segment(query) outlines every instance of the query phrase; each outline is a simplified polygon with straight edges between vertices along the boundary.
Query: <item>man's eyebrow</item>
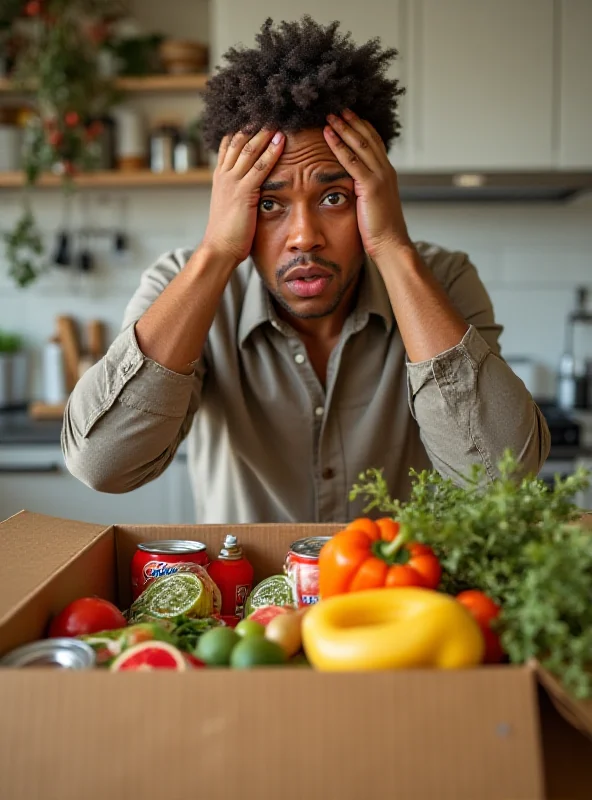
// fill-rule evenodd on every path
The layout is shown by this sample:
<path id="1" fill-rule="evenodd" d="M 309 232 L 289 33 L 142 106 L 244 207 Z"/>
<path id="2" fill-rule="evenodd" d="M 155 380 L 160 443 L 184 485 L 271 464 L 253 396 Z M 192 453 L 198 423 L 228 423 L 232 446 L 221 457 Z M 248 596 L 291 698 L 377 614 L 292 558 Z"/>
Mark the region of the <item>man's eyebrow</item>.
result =
<path id="1" fill-rule="evenodd" d="M 352 179 L 350 174 L 344 170 L 338 170 L 340 171 L 329 173 L 319 173 L 315 175 L 315 182 L 322 184 L 328 184 L 344 178 Z"/>
<path id="2" fill-rule="evenodd" d="M 314 177 L 315 182 L 322 184 L 329 184 L 342 179 L 352 179 L 350 174 L 344 170 L 338 170 L 340 171 L 329 173 L 317 173 Z M 289 181 L 267 181 L 261 185 L 261 191 L 278 191 L 288 187 L 290 185 Z"/>
<path id="3" fill-rule="evenodd" d="M 261 185 L 261 191 L 278 191 L 285 188 L 289 185 L 289 182 L 284 180 L 285 181 L 267 181 Z"/>

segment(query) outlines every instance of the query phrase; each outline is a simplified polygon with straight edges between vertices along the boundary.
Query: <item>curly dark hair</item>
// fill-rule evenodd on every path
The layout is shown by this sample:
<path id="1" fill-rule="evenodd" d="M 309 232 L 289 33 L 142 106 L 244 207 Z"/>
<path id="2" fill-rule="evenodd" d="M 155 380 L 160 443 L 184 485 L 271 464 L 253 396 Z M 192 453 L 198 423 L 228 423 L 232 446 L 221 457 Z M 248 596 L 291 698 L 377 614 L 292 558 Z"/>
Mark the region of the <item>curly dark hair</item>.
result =
<path id="1" fill-rule="evenodd" d="M 387 146 L 399 135 L 400 125 L 396 112 L 399 97 L 405 92 L 397 80 L 386 79 L 384 72 L 399 53 L 393 48 L 383 50 L 377 37 L 357 47 L 351 39 L 351 33 L 341 34 L 338 30 L 340 23 L 336 21 L 324 27 L 307 15 L 297 22 L 282 22 L 275 28 L 271 17 L 266 20 L 256 37 L 258 48 L 231 47 L 224 56 L 229 65 L 220 68 L 208 82 L 205 95 L 206 106 L 203 121 L 203 137 L 208 148 L 217 151 L 223 136 L 241 131 L 254 132 L 264 127 L 279 129 L 286 133 L 325 127 L 327 113 L 338 114 L 348 107 L 373 125 Z"/>

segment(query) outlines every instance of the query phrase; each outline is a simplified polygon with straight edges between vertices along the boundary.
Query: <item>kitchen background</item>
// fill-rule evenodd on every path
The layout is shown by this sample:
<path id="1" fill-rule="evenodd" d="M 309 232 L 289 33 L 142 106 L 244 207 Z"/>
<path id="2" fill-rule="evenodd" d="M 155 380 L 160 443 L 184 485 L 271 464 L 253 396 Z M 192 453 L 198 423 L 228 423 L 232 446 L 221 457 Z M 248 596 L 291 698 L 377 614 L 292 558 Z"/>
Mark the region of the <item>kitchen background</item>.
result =
<path id="1" fill-rule="evenodd" d="M 504 326 L 501 350 L 543 405 L 553 426 L 554 452 L 545 474 L 570 472 L 578 462 L 592 466 L 592 98 L 592 2 L 586 0 L 371 0 L 355 5 L 332 0 L 299 3 L 297 13 L 289 0 L 134 0 L 115 28 L 131 61 L 113 59 L 113 49 L 101 55 L 103 73 L 144 71 L 142 48 L 157 33 L 169 48 L 147 66 L 158 78 L 126 75 L 119 83 L 125 92 L 112 114 L 116 127 L 103 126 L 103 166 L 118 168 L 78 177 L 78 190 L 67 200 L 57 176 L 44 177 L 30 193 L 34 219 L 45 245 L 47 268 L 25 289 L 10 276 L 11 254 L 0 245 L 0 332 L 19 335 L 27 364 L 27 385 L 18 386 L 18 359 L 12 357 L 12 375 L 0 353 L 0 401 L 15 406 L 24 401 L 30 409 L 0 412 L 0 520 L 22 508 L 100 522 L 193 522 L 193 508 L 182 452 L 162 479 L 129 495 L 113 497 L 92 492 L 67 475 L 59 450 L 59 423 L 42 403 L 60 400 L 54 371 L 59 317 L 73 318 L 83 349 L 88 347 L 88 325 L 96 319 L 94 351 L 103 350 L 117 333 L 124 309 L 144 269 L 169 248 L 196 246 L 206 227 L 210 190 L 208 162 L 199 145 L 200 95 L 206 76 L 229 46 L 241 41 L 248 45 L 266 16 L 290 20 L 308 12 L 323 23 L 338 18 L 359 42 L 376 35 L 402 54 L 394 70 L 408 90 L 402 106 L 403 135 L 390 154 L 399 172 L 406 217 L 412 236 L 469 253 L 491 295 L 498 319 Z M 31 98 L 17 92 L 10 76 L 10 45 L 0 37 L 1 112 L 0 139 L 0 234 L 11 234 L 23 211 L 22 169 L 8 145 L 14 142 L 15 122 L 26 120 Z M 170 124 L 195 137 L 170 138 Z M 34 19 L 42 3 L 22 3 Z M 592 509 L 592 494 L 579 500 Z M 109 164 L 109 131 L 114 135 Z M 178 44 L 192 40 L 192 49 Z"/>

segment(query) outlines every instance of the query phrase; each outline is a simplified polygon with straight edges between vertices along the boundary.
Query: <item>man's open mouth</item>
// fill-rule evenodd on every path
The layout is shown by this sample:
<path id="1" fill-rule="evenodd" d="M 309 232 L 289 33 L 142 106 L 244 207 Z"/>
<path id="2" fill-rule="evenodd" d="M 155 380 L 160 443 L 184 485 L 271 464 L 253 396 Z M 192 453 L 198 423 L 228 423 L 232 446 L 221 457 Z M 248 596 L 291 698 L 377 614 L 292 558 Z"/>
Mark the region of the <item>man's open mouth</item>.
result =
<path id="1" fill-rule="evenodd" d="M 291 292 L 297 296 L 303 298 L 315 297 L 321 295 L 334 277 L 330 271 L 321 267 L 314 265 L 304 267 L 295 267 L 288 272 L 285 279 L 288 287 Z"/>

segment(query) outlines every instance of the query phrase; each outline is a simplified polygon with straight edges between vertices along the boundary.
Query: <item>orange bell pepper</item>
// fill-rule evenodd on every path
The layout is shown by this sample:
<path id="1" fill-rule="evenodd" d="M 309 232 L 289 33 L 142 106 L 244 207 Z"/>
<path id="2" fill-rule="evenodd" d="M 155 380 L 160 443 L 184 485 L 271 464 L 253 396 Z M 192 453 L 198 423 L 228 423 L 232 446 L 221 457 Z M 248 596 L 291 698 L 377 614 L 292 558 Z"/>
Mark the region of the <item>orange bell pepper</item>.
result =
<path id="1" fill-rule="evenodd" d="M 379 519 L 375 522 L 367 518 L 360 518 L 352 522 L 343 530 L 335 534 L 322 548 L 319 555 L 319 591 L 321 599 L 349 592 L 384 587 L 414 586 L 424 588 L 435 589 L 441 577 L 441 568 L 438 560 L 431 548 L 425 545 L 408 541 L 406 532 L 399 523 L 388 518 Z"/>

